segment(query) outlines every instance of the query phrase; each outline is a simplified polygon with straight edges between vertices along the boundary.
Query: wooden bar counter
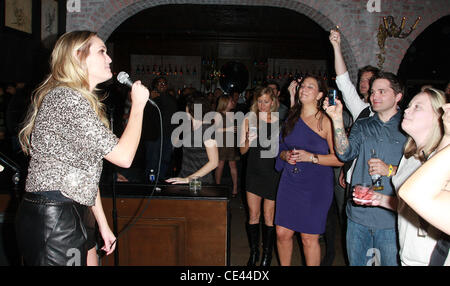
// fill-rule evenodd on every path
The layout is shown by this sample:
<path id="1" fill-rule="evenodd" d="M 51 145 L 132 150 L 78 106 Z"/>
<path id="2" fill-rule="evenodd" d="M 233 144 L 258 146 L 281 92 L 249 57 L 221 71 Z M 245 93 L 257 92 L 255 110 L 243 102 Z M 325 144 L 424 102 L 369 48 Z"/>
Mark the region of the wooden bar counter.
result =
<path id="1" fill-rule="evenodd" d="M 104 184 L 101 188 L 102 202 L 104 210 L 111 228 L 113 230 L 113 187 L 115 191 L 117 214 L 117 229 L 119 233 L 118 247 L 118 265 L 125 266 L 191 266 L 195 265 L 208 266 L 229 266 L 229 236 L 230 223 L 229 188 L 225 186 L 202 186 L 201 190 L 196 193 L 189 191 L 188 185 L 157 185 L 162 191 L 154 191 L 152 196 L 152 186 L 126 183 L 118 183 L 114 186 Z M 102 265 L 114 265 L 114 254 L 102 258 Z M 135 224 L 134 219 L 138 216 Z M 130 223 L 134 223 L 129 227 Z"/>

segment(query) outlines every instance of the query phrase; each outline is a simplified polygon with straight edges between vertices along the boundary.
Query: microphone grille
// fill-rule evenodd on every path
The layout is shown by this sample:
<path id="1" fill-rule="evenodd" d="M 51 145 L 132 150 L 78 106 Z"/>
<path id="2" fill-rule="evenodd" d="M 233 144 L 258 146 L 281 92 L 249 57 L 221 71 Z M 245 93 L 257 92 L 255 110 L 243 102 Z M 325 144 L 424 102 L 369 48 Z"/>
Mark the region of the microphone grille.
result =
<path id="1" fill-rule="evenodd" d="M 126 84 L 126 83 L 129 78 L 129 77 L 128 73 L 127 73 L 123 71 L 122 71 L 117 75 L 117 79 L 120 83 L 125 84 Z"/>

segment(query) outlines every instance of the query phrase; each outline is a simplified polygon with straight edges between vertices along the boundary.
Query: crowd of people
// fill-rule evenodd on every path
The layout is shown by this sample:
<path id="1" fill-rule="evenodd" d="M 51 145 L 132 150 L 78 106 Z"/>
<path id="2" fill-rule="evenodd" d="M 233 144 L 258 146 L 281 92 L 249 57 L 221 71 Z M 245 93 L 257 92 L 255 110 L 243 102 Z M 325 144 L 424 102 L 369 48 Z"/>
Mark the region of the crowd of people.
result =
<path id="1" fill-rule="evenodd" d="M 369 78 L 370 91 L 368 101 L 365 96 L 358 97 L 355 89 L 349 79 L 340 48 L 340 35 L 338 31 L 331 30 L 330 41 L 334 49 L 337 83 L 343 94 L 343 100 L 356 120 L 348 136 L 343 125 L 342 110 L 343 104 L 338 100 L 336 106 L 330 106 L 327 98 L 323 106 L 333 122 L 337 155 L 341 161 L 355 161 L 354 168 L 348 172 L 347 181 L 352 186 L 363 184 L 372 185 L 374 175 L 381 175 L 382 190 L 370 190 L 370 196 L 363 202 L 357 198 L 346 206 L 347 216 L 347 228 L 346 232 L 347 252 L 350 265 L 436 265 L 432 258 L 439 234 L 408 207 L 403 200 L 398 199 L 397 194 L 404 181 L 430 157 L 448 144 L 448 128 L 443 128 L 448 117 L 441 117 L 444 111 L 446 101 L 444 92 L 431 87 L 425 87 L 410 101 L 407 109 L 403 112 L 398 106 L 404 95 L 404 88 L 396 75 L 370 68 L 360 74 L 360 92 L 363 88 L 361 84 Z M 440 263 L 447 265 L 448 248 L 447 253 Z"/>
<path id="2" fill-rule="evenodd" d="M 57 41 L 52 55 L 51 72 L 31 96 L 14 97 L 18 102 L 10 117 L 16 118 L 12 126 L 0 126 L 0 139 L 4 139 L 5 129 L 11 130 L 11 146 L 30 157 L 24 195 L 17 216 L 17 235 L 19 248 L 27 265 L 67 265 L 67 251 L 74 248 L 80 250 L 83 265 L 95 265 L 94 236 L 95 228 L 100 232 L 107 255 L 114 251 L 116 238 L 108 226 L 100 199 L 99 183 L 104 159 L 114 165 L 118 181 L 154 183 L 156 173 L 161 183 L 188 184 L 191 179 L 197 178 L 206 184 L 223 184 L 224 169 L 228 167 L 231 179 L 230 197 L 236 198 L 240 191 L 249 216 L 245 224 L 249 242 L 248 266 L 270 266 L 274 250 L 282 266 L 291 265 L 294 234 L 299 233 L 306 265 L 333 265 L 336 224 L 331 218 L 337 215 L 341 230 L 345 233 L 346 255 L 350 266 L 381 265 L 449 265 L 450 226 L 448 212 L 450 171 L 448 167 L 450 135 L 450 83 L 444 92 L 433 86 L 424 86 L 409 102 L 405 111 L 399 106 L 405 95 L 405 89 L 397 75 L 367 65 L 359 71 L 357 85 L 351 81 L 341 50 L 340 31 L 331 29 L 329 39 L 333 49 L 337 88 L 342 96 L 332 103 L 328 96 L 329 89 L 323 77 L 307 75 L 289 82 L 284 94 L 278 82 L 268 82 L 263 86 L 245 91 L 244 96 L 234 91 L 226 93 L 219 88 L 205 95 L 194 88 L 185 88 L 178 94 L 170 91 L 167 79 L 161 76 L 154 79 L 149 90 L 138 80 L 125 95 L 118 97 L 122 102 L 119 108 L 110 110 L 98 98 L 96 86 L 111 79 L 110 60 L 103 42 L 95 33 L 80 31 L 66 33 Z M 178 111 L 184 112 L 190 127 L 184 138 L 172 138 L 176 125 L 171 121 Z M 371 186 L 362 201 L 353 187 L 357 185 Z M 321 235 L 326 241 L 326 252 L 323 258 L 319 241 Z M 242 122 L 237 122 L 232 115 L 238 111 L 244 114 Z M 216 111 L 210 121 L 204 119 L 210 111 Z M 118 114 L 118 126 L 112 126 L 112 118 Z M 28 112 L 22 110 L 30 101 Z M 155 104 L 146 104 L 149 97 Z M 216 133 L 208 133 L 213 126 Z M 262 234 L 262 256 L 260 251 Z"/>

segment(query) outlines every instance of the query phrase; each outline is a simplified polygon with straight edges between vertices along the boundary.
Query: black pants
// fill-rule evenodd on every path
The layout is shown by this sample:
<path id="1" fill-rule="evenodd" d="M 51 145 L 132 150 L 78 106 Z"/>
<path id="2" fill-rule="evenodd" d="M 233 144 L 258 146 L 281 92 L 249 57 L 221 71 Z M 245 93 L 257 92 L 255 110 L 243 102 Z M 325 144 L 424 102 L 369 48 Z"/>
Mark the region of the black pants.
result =
<path id="1" fill-rule="evenodd" d="M 59 191 L 49 191 L 45 192 L 25 193 L 22 201 L 19 207 L 16 219 L 16 230 L 19 249 L 24 259 L 25 265 L 35 266 L 39 265 L 56 266 L 85 266 L 87 261 L 88 241 L 88 235 L 85 223 L 89 219 L 92 214 L 89 208 L 63 196 Z"/>

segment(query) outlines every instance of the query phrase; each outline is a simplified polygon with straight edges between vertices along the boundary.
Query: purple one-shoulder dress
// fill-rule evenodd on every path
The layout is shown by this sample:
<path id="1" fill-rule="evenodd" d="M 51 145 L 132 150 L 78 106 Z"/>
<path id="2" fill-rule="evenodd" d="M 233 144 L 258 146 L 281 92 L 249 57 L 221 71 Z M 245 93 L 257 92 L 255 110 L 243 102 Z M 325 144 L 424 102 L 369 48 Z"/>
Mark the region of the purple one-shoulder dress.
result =
<path id="1" fill-rule="evenodd" d="M 276 166 L 277 171 L 282 171 L 277 194 L 276 205 L 275 224 L 301 233 L 316 234 L 321 234 L 325 232 L 327 216 L 332 201 L 334 184 L 332 167 L 316 164 L 309 162 L 298 162 L 296 166 L 298 170 L 294 172 L 294 166 L 279 158 L 278 156 L 276 162 Z M 329 147 L 326 140 L 313 131 L 300 117 L 291 133 L 283 139 L 280 136 L 280 142 L 279 151 L 296 149 L 303 150 L 316 154 L 329 154 Z"/>

